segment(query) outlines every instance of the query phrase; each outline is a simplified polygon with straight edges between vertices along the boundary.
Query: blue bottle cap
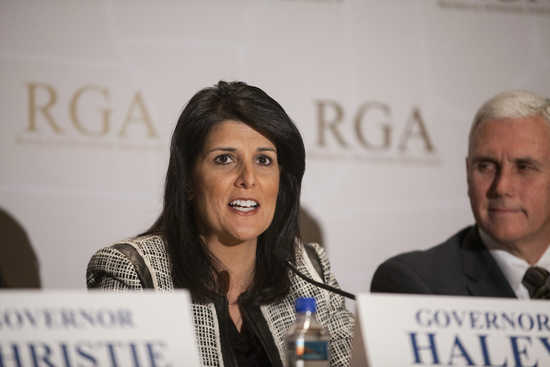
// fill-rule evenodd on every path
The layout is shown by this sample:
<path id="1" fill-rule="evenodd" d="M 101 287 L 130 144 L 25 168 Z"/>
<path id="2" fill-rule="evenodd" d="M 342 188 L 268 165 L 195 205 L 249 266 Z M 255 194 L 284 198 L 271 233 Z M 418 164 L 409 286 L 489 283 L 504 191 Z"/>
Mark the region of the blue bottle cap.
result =
<path id="1" fill-rule="evenodd" d="M 301 297 L 300 297 L 296 299 L 295 308 L 296 312 L 305 312 L 309 311 L 312 312 L 316 312 L 316 302 L 315 298 Z"/>

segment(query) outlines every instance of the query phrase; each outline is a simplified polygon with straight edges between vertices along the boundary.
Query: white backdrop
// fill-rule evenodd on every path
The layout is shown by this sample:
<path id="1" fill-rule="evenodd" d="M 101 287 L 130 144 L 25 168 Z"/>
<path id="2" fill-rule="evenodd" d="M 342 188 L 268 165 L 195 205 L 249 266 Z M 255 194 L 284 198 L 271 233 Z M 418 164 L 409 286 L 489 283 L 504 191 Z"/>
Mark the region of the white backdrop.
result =
<path id="1" fill-rule="evenodd" d="M 283 105 L 303 134 L 307 152 L 307 166 L 303 187 L 303 207 L 317 221 L 341 286 L 353 292 L 367 291 L 375 267 L 386 258 L 404 250 L 432 247 L 472 221 L 466 194 L 465 170 L 466 138 L 472 116 L 482 102 L 503 89 L 526 88 L 550 97 L 550 0 L 326 0 L 74 1 L 2 1 L 0 5 L 1 120 L 0 133 L 0 204 L 26 228 L 39 260 L 43 288 L 85 288 L 85 265 L 95 249 L 145 230 L 159 214 L 170 135 L 182 107 L 197 90 L 221 80 L 242 80 L 261 87 Z"/>

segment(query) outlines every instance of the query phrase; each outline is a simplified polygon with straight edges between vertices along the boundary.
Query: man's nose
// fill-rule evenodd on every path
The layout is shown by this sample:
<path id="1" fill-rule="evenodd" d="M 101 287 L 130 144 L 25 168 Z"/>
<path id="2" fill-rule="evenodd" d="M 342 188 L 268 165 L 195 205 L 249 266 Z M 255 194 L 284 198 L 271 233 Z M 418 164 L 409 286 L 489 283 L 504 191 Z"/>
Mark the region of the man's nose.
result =
<path id="1" fill-rule="evenodd" d="M 503 165 L 497 172 L 494 178 L 491 189 L 492 194 L 496 196 L 510 196 L 514 194 L 515 186 L 515 176 L 513 170 L 509 167 Z"/>

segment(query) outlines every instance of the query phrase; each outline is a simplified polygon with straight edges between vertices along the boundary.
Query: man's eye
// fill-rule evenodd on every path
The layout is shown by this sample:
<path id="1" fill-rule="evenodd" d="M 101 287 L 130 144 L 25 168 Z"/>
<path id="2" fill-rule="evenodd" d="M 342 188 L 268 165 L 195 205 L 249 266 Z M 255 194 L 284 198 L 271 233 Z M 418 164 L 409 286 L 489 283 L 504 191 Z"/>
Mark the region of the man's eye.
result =
<path id="1" fill-rule="evenodd" d="M 528 163 L 518 163 L 517 166 L 517 170 L 520 172 L 527 172 L 532 170 L 536 168 L 535 167 Z"/>
<path id="2" fill-rule="evenodd" d="M 260 155 L 262 156 L 257 157 L 257 162 L 261 165 L 268 166 L 272 164 L 272 159 L 269 157 L 264 155 Z"/>
<path id="3" fill-rule="evenodd" d="M 225 165 L 233 162 L 233 159 L 230 154 L 222 154 L 217 156 L 213 159 L 216 164 Z"/>
<path id="4" fill-rule="evenodd" d="M 495 168 L 495 164 L 491 162 L 487 162 L 483 161 L 484 162 L 478 162 L 476 165 L 477 170 L 481 172 L 489 172 L 494 170 Z"/>

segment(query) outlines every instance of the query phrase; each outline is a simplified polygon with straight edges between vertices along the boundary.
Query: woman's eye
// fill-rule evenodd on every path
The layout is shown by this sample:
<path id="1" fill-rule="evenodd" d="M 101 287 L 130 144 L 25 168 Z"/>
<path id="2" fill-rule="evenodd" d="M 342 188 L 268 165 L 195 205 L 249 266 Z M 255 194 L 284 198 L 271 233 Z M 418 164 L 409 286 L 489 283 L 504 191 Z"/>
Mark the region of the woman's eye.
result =
<path id="1" fill-rule="evenodd" d="M 213 159 L 216 164 L 225 165 L 233 162 L 233 159 L 230 154 L 222 154 L 217 156 Z"/>
<path id="2" fill-rule="evenodd" d="M 257 162 L 261 165 L 268 166 L 272 164 L 272 159 L 269 157 L 264 155 L 257 157 Z"/>

